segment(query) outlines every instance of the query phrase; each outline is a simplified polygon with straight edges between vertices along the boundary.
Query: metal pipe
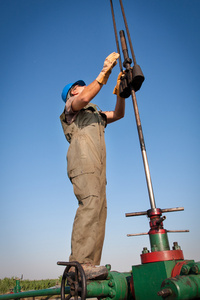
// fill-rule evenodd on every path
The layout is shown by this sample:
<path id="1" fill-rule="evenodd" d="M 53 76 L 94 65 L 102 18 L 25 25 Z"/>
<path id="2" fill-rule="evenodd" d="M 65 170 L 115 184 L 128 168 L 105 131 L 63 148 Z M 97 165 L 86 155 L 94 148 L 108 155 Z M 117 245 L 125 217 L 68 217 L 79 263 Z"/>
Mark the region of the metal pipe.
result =
<path id="1" fill-rule="evenodd" d="M 184 209 L 184 207 L 177 207 L 175 208 L 161 209 L 162 213 L 169 212 L 183 211 Z"/>
<path id="2" fill-rule="evenodd" d="M 128 272 L 124 273 L 120 273 L 114 271 L 110 272 L 107 280 L 94 280 L 87 283 L 87 298 L 104 298 L 109 297 L 115 300 L 123 300 L 128 299 L 129 288 L 128 285 L 129 280 L 131 277 L 131 273 Z M 34 297 L 41 296 L 46 296 L 61 295 L 61 288 L 53 288 L 49 289 L 34 291 L 29 291 L 16 293 L 12 294 L 0 295 L 0 300 L 14 299 Z M 65 294 L 70 294 L 70 286 L 65 286 Z"/>
<path id="3" fill-rule="evenodd" d="M 127 217 L 138 216 L 147 215 L 147 211 L 141 211 L 143 212 L 138 212 L 126 213 L 125 216 Z"/>
<path id="4" fill-rule="evenodd" d="M 148 162 L 145 145 L 142 129 L 139 113 L 136 97 L 135 92 L 133 89 L 131 91 L 133 104 L 135 115 L 138 133 L 140 144 L 142 155 L 145 172 L 146 179 L 148 190 L 151 208 L 153 209 L 156 208 L 156 207 L 153 190 L 150 173 Z"/>
<path id="5" fill-rule="evenodd" d="M 148 235 L 148 232 L 144 232 L 146 233 L 141 233 L 131 234 L 127 234 L 127 237 L 138 236 L 144 235 Z"/>
<path id="6" fill-rule="evenodd" d="M 132 44 L 129 31 L 127 22 L 123 6 L 122 1 L 123 0 L 120 0 L 120 3 L 123 17 L 125 25 L 128 38 L 131 51 L 132 57 L 134 64 L 134 65 L 138 64 L 136 62 L 136 60 Z"/>
<path id="7" fill-rule="evenodd" d="M 127 45 L 124 32 L 123 30 L 120 30 L 120 38 L 122 49 L 123 54 L 124 58 L 124 62 L 123 65 L 127 70 L 131 70 L 131 66 L 132 60 L 129 58 Z"/>
<path id="8" fill-rule="evenodd" d="M 120 54 L 120 51 L 118 37 L 117 32 L 115 19 L 113 5 L 112 0 L 110 0 L 111 9 L 113 22 L 114 29 L 115 35 L 116 44 L 118 53 Z M 119 57 L 119 62 L 120 70 L 122 73 L 123 69 L 121 59 L 121 54 Z"/>
<path id="9" fill-rule="evenodd" d="M 185 233 L 190 231 L 188 230 L 166 230 L 166 232 L 173 233 Z"/>
<path id="10" fill-rule="evenodd" d="M 175 299 L 187 300 L 192 299 L 199 299 L 200 297 L 200 276 L 199 274 L 197 275 L 178 276 L 176 277 L 168 278 L 162 282 L 162 290 L 158 292 L 159 297 L 160 296 L 164 296 L 164 292 L 161 292 L 166 289 L 172 292 L 167 295 L 166 294 L 168 300 Z"/>
<path id="11" fill-rule="evenodd" d="M 145 145 L 142 129 L 139 113 L 136 97 L 135 92 L 133 86 L 130 86 L 131 90 L 132 99 L 135 115 L 138 133 L 140 144 L 142 155 L 145 172 L 146 179 L 148 190 L 151 208 L 154 209 L 156 208 L 153 190 L 150 173 L 148 162 Z M 127 45 L 126 42 L 125 35 L 123 30 L 121 30 L 120 33 L 120 37 L 122 49 L 124 57 L 124 62 L 123 64 L 127 71 L 130 76 L 131 66 L 131 59 L 129 58 Z M 129 77 L 128 80 L 129 82 Z"/>
<path id="12" fill-rule="evenodd" d="M 3 300 L 10 299 L 14 299 L 27 298 L 32 297 L 45 296 L 60 295 L 61 291 L 60 288 L 52 288 L 48 289 L 40 290 L 29 291 L 21 292 L 12 294 L 0 295 L 0 299 Z M 65 288 L 65 293 L 68 294 L 69 294 L 70 288 L 68 287 Z"/>

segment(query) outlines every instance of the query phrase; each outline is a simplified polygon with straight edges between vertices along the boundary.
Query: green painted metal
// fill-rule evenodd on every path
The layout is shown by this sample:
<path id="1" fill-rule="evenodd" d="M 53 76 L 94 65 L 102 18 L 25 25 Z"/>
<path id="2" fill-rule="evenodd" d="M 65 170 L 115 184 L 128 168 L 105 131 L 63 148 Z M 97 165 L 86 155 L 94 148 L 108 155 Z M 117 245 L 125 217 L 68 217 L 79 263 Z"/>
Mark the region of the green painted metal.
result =
<path id="1" fill-rule="evenodd" d="M 38 290 L 22 292 L 12 294 L 0 295 L 0 299 L 2 300 L 15 299 L 26 298 L 40 296 L 49 296 L 58 295 L 62 292 L 60 292 L 60 288 L 49 288 L 51 289 Z M 66 294 L 69 293 L 69 287 L 67 287 L 65 288 Z"/>
<path id="2" fill-rule="evenodd" d="M 180 275 L 185 275 L 189 274 L 190 270 L 190 266 L 188 265 L 183 265 L 183 267 L 181 269 Z"/>
<path id="3" fill-rule="evenodd" d="M 16 281 L 16 286 L 14 288 L 14 293 L 18 293 L 21 292 L 20 280 L 18 278 Z"/>
<path id="4" fill-rule="evenodd" d="M 194 274 L 200 274 L 200 262 L 196 262 L 196 264 L 195 262 L 191 268 L 190 272 Z"/>
<path id="5" fill-rule="evenodd" d="M 169 300 L 179 300 L 200 299 L 200 274 L 196 275 L 178 276 L 172 278 L 165 279 L 162 285 L 162 290 L 166 289 L 169 291 L 171 291 L 171 295 L 168 296 L 164 299 Z"/>
<path id="6" fill-rule="evenodd" d="M 165 300 L 179 300 L 200 299 L 200 274 L 191 274 L 192 270 L 194 266 L 200 266 L 200 263 L 190 262 L 184 266 L 190 272 L 188 275 L 171 277 L 171 273 L 173 269 L 178 261 L 162 261 L 153 263 L 138 265 L 132 267 L 132 272 L 124 273 L 119 273 L 114 271 L 110 272 L 107 279 L 99 281 L 93 280 L 87 282 L 87 298 L 95 298 L 107 300 L 160 300 L 163 298 L 156 293 L 162 291 L 165 295 Z M 20 292 L 21 287 L 20 286 L 20 281 L 17 281 L 14 291 L 19 291 L 12 294 L 0 295 L 0 300 L 27 298 L 41 296 L 47 296 L 60 295 L 60 288 L 53 288 L 35 291 Z M 134 297 L 130 290 L 130 281 L 133 276 L 134 291 L 135 295 Z M 70 291 L 70 287 L 66 286 L 65 290 L 66 296 Z"/>
<path id="7" fill-rule="evenodd" d="M 129 286 L 129 282 L 131 278 L 131 273 L 120 273 L 116 272 L 112 271 L 114 272 L 109 272 L 108 279 L 109 280 L 100 281 L 92 280 L 94 281 L 89 281 L 87 284 L 87 298 L 92 298 L 96 297 L 101 299 L 101 298 L 117 300 L 130 299 L 133 297 L 130 293 Z"/>
<path id="8" fill-rule="evenodd" d="M 153 252 L 156 251 L 161 251 L 170 250 L 170 249 L 167 233 L 158 233 L 156 234 L 149 234 L 150 243 L 151 247 L 151 251 Z"/>
<path id="9" fill-rule="evenodd" d="M 87 282 L 87 298 L 94 298 L 94 297 L 110 299 L 115 300 L 131 300 L 132 298 L 129 287 L 129 282 L 131 278 L 131 273 L 119 273 L 114 271 L 109 273 L 108 280 L 97 281 L 95 280 Z M 47 296 L 58 295 L 61 293 L 60 288 L 53 288 L 51 289 L 47 289 L 35 291 L 19 292 L 13 293 L 15 294 L 0 295 L 0 300 L 15 299 L 26 298 L 40 296 Z M 70 289 L 68 286 L 65 289 L 65 293 L 69 295 Z"/>
<path id="10" fill-rule="evenodd" d="M 140 265 L 134 266 L 132 268 L 133 277 L 134 283 L 135 299 L 140 300 L 161 300 L 161 297 L 157 295 L 157 293 L 160 289 L 161 288 L 161 284 L 166 278 L 171 277 L 171 272 L 174 267 L 176 263 L 176 261 L 160 261 L 162 262 L 158 262 Z"/>

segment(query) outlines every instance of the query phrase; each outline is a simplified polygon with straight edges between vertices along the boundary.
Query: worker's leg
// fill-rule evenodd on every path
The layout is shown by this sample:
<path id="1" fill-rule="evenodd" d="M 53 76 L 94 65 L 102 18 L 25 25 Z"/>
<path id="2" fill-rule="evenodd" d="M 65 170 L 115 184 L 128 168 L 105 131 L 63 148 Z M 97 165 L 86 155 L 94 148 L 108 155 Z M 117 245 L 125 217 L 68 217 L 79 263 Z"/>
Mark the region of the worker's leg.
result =
<path id="1" fill-rule="evenodd" d="M 101 155 L 101 159 L 100 180 L 100 198 L 99 217 L 98 237 L 98 239 L 96 244 L 96 248 L 94 261 L 95 265 L 99 265 L 100 264 L 103 246 L 105 235 L 105 229 L 107 214 L 107 209 L 106 190 L 106 153 L 105 144 L 102 140 L 101 150 L 102 148 Z"/>
<path id="2" fill-rule="evenodd" d="M 102 187 L 101 188 L 101 192 L 99 212 L 99 219 L 98 234 L 98 238 L 96 243 L 96 247 L 94 259 L 94 263 L 95 265 L 99 265 L 100 263 L 103 246 L 105 235 L 105 229 L 107 214 L 107 208 L 106 193 L 105 180 L 104 183 Z"/>
<path id="3" fill-rule="evenodd" d="M 75 260 L 81 263 L 89 263 L 94 264 L 94 260 L 96 249 L 97 242 L 99 238 L 98 231 L 99 233 L 99 212 L 101 204 L 100 203 L 100 182 L 98 174 L 94 173 L 88 173 L 73 177 L 71 179 L 74 188 L 74 192 L 79 202 L 79 206 L 77 210 L 73 226 L 71 245 L 71 249 L 70 262 Z"/>

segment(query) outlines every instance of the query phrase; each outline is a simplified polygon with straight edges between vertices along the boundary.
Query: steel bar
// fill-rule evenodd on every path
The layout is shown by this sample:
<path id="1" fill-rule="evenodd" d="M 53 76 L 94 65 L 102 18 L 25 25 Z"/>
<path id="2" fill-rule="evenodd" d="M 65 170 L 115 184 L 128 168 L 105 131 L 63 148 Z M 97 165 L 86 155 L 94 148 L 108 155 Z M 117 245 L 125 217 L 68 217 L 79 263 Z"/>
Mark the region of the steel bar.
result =
<path id="1" fill-rule="evenodd" d="M 146 180 L 148 189 L 150 204 L 152 209 L 156 208 L 156 207 L 153 190 L 150 173 L 148 162 L 145 145 L 142 129 L 139 113 L 136 97 L 135 92 L 132 88 L 131 94 L 132 92 L 132 98 L 135 115 L 138 132 L 138 134 L 140 142 L 141 149 L 143 161 L 145 172 Z"/>
<path id="2" fill-rule="evenodd" d="M 141 211 L 143 212 L 138 212 L 126 213 L 125 216 L 128 217 L 136 216 L 147 215 L 147 211 Z"/>
<path id="3" fill-rule="evenodd" d="M 142 129 L 137 102 L 135 92 L 133 85 L 133 81 L 130 86 L 131 88 L 131 92 L 134 109 L 137 127 L 140 144 L 141 148 L 144 167 L 148 190 L 151 208 L 153 209 L 156 208 L 153 190 L 151 179 L 148 162 L 145 146 L 143 134 Z M 128 55 L 128 51 L 124 33 L 121 29 L 120 34 L 121 44 L 124 57 L 124 66 L 128 72 L 129 76 L 130 75 L 131 67 L 131 60 Z M 120 0 L 120 3 L 123 16 L 127 33 L 132 54 L 133 62 L 134 60 L 134 65 L 137 65 L 132 45 L 131 41 L 128 27 L 123 7 L 122 2 L 122 0 Z M 131 77 L 132 76 L 127 77 L 130 79 Z M 130 84 L 129 80 L 128 83 Z"/>
<path id="4" fill-rule="evenodd" d="M 138 133 L 140 144 L 142 155 L 145 172 L 150 202 L 151 208 L 154 209 L 156 208 L 153 190 L 150 173 L 147 157 L 144 139 L 142 129 L 139 113 L 136 97 L 135 92 L 133 88 L 133 86 L 131 86 L 131 91 L 132 99 L 135 115 Z M 128 51 L 125 36 L 123 30 L 121 30 L 120 33 L 121 44 L 124 57 L 124 66 L 130 73 L 131 67 L 130 68 L 131 61 L 128 55 Z"/>
<path id="5" fill-rule="evenodd" d="M 184 207 L 177 207 L 175 208 L 161 209 L 162 213 L 169 212 L 183 211 L 184 209 Z"/>
<path id="6" fill-rule="evenodd" d="M 123 6 L 122 1 L 123 0 L 120 0 L 120 3 L 123 17 L 124 21 L 127 34 L 128 38 L 131 51 L 132 57 L 134 64 L 134 65 L 138 64 L 136 62 L 136 60 L 132 44 L 129 31 L 127 22 Z"/>
<path id="7" fill-rule="evenodd" d="M 162 214 L 163 213 L 170 212 L 183 211 L 184 209 L 184 207 L 175 207 L 177 208 L 173 208 L 161 209 Z M 138 212 L 126 213 L 125 216 L 128 217 L 136 216 L 147 215 L 147 211 L 140 211 L 142 212 Z"/>
<path id="8" fill-rule="evenodd" d="M 166 230 L 167 232 L 172 233 L 182 233 L 189 232 L 189 230 Z"/>
<path id="9" fill-rule="evenodd" d="M 128 237 L 135 236 L 148 235 L 148 232 L 146 232 L 144 233 L 131 234 L 127 234 Z"/>
<path id="10" fill-rule="evenodd" d="M 115 19 L 113 5 L 112 0 L 110 0 L 111 9 L 113 22 L 114 29 L 115 35 L 116 44 L 118 53 L 120 54 L 120 50 L 118 38 L 117 32 Z M 122 73 L 123 69 L 121 59 L 121 54 L 119 57 L 119 62 L 120 70 Z"/>

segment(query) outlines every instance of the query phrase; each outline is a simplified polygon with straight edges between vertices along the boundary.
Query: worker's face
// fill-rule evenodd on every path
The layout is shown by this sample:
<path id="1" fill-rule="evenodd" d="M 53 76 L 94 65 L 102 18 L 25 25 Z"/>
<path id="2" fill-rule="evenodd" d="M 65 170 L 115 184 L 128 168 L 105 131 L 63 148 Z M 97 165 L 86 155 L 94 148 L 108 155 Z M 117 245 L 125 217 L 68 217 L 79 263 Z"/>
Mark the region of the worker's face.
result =
<path id="1" fill-rule="evenodd" d="M 83 90 L 84 90 L 85 86 L 76 85 L 73 87 L 72 88 L 70 92 L 72 96 L 80 94 Z"/>

